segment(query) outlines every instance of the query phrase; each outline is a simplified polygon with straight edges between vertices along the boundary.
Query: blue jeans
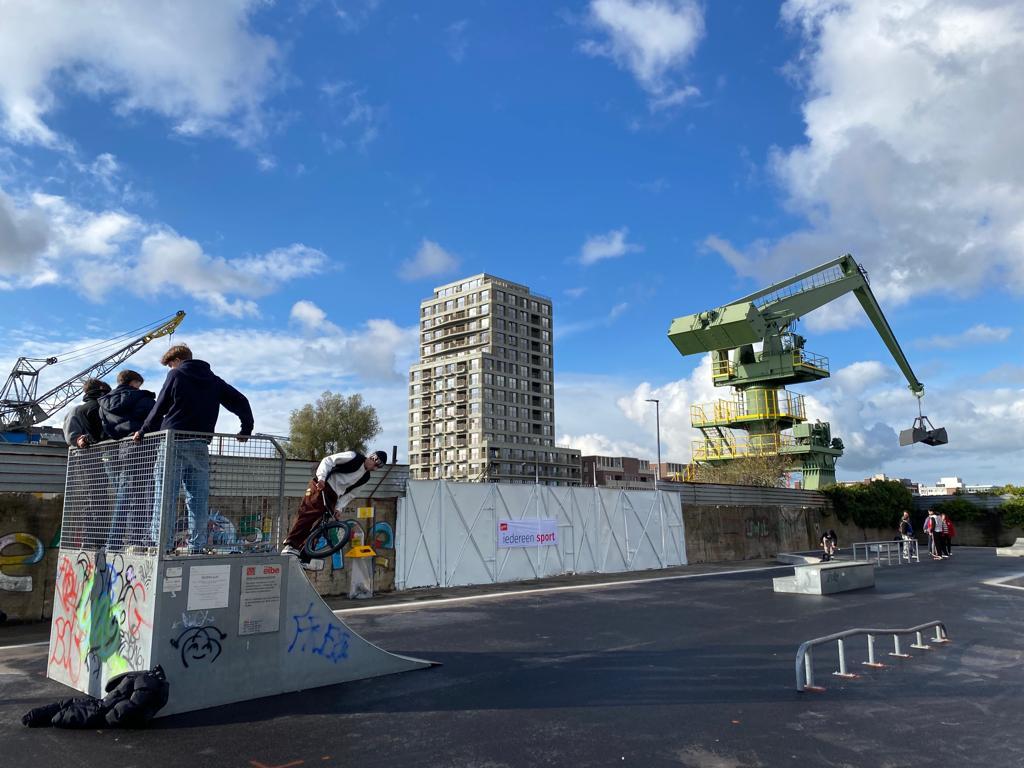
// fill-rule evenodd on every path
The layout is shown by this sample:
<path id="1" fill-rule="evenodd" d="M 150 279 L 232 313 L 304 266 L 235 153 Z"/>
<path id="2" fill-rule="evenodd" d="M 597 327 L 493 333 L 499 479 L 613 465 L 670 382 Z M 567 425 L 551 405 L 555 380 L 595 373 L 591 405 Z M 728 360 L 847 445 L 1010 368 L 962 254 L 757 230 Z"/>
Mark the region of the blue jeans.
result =
<path id="1" fill-rule="evenodd" d="M 150 500 L 153 474 L 152 458 L 146 461 L 146 455 L 141 445 L 123 439 L 117 446 L 116 465 L 111 481 L 116 490 L 114 513 L 107 539 L 107 550 L 117 551 L 126 546 L 145 545 L 147 510 L 153 504 Z"/>
<path id="2" fill-rule="evenodd" d="M 172 517 L 172 523 L 169 527 L 166 549 L 173 551 L 176 531 L 173 523 L 176 516 L 178 492 L 184 486 L 185 503 L 188 514 L 188 546 L 191 551 L 206 547 L 208 536 L 209 461 L 208 443 L 204 440 L 175 440 L 173 465 L 169 474 L 170 486 L 167 490 L 167 503 L 165 507 L 163 482 L 166 457 L 166 444 L 161 444 L 158 449 L 154 471 L 154 502 L 151 529 L 151 540 L 159 542 L 161 511 L 166 508 Z"/>

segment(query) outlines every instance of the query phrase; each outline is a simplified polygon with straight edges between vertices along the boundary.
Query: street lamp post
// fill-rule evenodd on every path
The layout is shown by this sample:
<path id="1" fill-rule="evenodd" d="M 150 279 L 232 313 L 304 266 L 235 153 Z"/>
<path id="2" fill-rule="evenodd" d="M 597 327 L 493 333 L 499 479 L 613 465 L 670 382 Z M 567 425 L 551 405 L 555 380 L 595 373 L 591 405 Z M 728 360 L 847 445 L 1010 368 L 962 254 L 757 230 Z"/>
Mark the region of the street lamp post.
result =
<path id="1" fill-rule="evenodd" d="M 660 475 L 661 456 L 660 445 L 660 401 L 657 399 L 650 398 L 645 401 L 654 403 L 656 407 L 656 423 L 657 445 L 657 463 L 655 481 L 655 490 L 658 490 Z"/>

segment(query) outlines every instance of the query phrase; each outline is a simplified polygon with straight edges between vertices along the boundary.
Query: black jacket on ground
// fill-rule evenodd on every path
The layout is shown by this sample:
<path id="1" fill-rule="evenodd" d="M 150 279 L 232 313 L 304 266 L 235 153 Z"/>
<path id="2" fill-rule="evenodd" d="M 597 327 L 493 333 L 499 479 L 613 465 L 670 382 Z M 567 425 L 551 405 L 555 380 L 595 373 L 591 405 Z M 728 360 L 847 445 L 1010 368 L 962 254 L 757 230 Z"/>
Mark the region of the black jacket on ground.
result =
<path id="1" fill-rule="evenodd" d="M 83 403 L 74 408 L 65 419 L 63 429 L 66 442 L 70 446 L 75 446 L 78 437 L 85 434 L 92 444 L 101 441 L 105 436 L 99 413 L 99 394 L 86 394 L 83 399 Z"/>
<path id="2" fill-rule="evenodd" d="M 151 391 L 135 388 L 128 384 L 123 384 L 99 399 L 99 413 L 103 428 L 107 436 L 116 439 L 128 437 L 141 428 L 143 423 L 155 404 L 155 394 Z"/>
<path id="3" fill-rule="evenodd" d="M 212 372 L 208 363 L 200 360 L 187 360 L 169 372 L 153 407 L 139 431 L 143 433 L 169 429 L 192 432 L 211 433 L 215 431 L 218 413 L 221 405 L 239 417 L 241 424 L 240 434 L 252 434 L 254 420 L 249 402 L 244 395 Z"/>

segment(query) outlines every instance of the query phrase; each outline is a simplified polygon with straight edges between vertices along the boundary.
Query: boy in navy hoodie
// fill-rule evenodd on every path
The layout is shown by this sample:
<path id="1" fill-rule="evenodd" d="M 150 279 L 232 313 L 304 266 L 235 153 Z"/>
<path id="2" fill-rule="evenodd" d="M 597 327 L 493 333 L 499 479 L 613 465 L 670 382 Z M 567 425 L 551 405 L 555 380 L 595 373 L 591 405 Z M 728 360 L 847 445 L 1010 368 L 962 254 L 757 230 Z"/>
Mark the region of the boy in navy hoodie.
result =
<path id="1" fill-rule="evenodd" d="M 244 395 L 212 372 L 207 362 L 194 359 L 190 349 L 184 344 L 171 346 L 161 359 L 161 364 L 170 368 L 154 406 L 133 439 L 139 442 L 149 431 L 168 430 L 199 434 L 178 436 L 175 442 L 171 481 L 174 487 L 167 509 L 176 510 L 178 488 L 184 487 L 186 507 L 188 511 L 188 553 L 193 554 L 203 553 L 206 549 L 208 533 L 209 459 L 207 435 L 215 430 L 219 410 L 222 405 L 240 418 L 240 436 L 252 435 L 254 422 L 250 404 Z M 159 546 L 159 535 L 164 457 L 167 445 L 164 440 L 158 448 L 154 474 L 154 508 L 151 529 L 151 539 Z M 175 528 L 171 525 L 166 546 L 169 551 L 174 548 Z"/>

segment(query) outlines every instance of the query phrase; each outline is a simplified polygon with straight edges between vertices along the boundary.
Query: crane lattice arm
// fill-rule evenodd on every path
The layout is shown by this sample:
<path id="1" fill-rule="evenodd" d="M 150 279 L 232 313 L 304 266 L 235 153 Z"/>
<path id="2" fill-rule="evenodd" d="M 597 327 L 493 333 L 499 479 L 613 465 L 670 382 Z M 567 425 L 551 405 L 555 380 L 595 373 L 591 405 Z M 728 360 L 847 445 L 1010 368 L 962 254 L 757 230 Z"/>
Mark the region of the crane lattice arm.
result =
<path id="1" fill-rule="evenodd" d="M 795 320 L 851 292 L 855 295 L 907 380 L 910 389 L 918 398 L 924 394 L 924 385 L 917 379 L 892 330 L 871 290 L 866 273 L 850 254 L 741 298 L 726 306 L 674 320 L 668 335 L 682 355 L 733 348 L 762 341 L 768 344 L 782 335 Z"/>
<path id="2" fill-rule="evenodd" d="M 19 358 L 0 394 L 0 431 L 27 429 L 56 413 L 81 394 L 83 383 L 90 378 L 101 378 L 137 352 L 148 343 L 157 338 L 173 333 L 184 319 L 185 313 L 179 310 L 171 319 L 148 329 L 140 336 L 41 395 L 35 396 L 38 372 L 47 365 L 59 362 L 55 357 L 43 359 Z"/>

